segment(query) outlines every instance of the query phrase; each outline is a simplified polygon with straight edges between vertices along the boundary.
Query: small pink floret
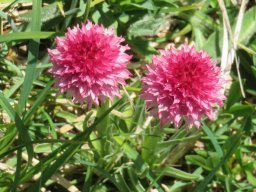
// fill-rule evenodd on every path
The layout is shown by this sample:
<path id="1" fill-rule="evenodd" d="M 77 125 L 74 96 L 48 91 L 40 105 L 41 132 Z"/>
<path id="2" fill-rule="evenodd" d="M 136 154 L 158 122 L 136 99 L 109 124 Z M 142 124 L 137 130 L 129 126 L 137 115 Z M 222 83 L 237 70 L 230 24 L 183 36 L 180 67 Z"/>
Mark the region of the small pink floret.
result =
<path id="1" fill-rule="evenodd" d="M 56 49 L 47 49 L 53 66 L 49 71 L 56 79 L 55 86 L 59 88 L 61 93 L 66 92 L 73 97 L 73 102 L 87 103 L 90 108 L 94 104 L 98 106 L 100 102 L 104 102 L 105 98 L 113 99 L 114 95 L 120 97 L 118 85 L 126 85 L 125 80 L 131 76 L 130 72 L 126 68 L 131 58 L 125 51 L 130 49 L 128 45 L 120 45 L 125 40 L 121 37 L 117 37 L 112 29 L 105 29 L 102 25 L 100 26 L 92 23 L 88 21 L 87 25 L 83 24 L 80 28 L 78 24 L 74 29 L 68 28 L 65 38 L 56 37 Z"/>
<path id="2" fill-rule="evenodd" d="M 159 56 L 153 56 L 152 64 L 147 65 L 148 72 L 142 80 L 143 82 L 142 97 L 146 102 L 148 109 L 151 109 L 151 114 L 159 118 L 162 126 L 169 123 L 174 123 L 175 127 L 179 127 L 184 119 L 188 128 L 192 128 L 193 126 L 200 127 L 201 118 L 205 115 L 213 121 L 215 117 L 215 106 L 223 106 L 223 101 L 225 98 L 223 88 L 225 81 L 221 74 L 220 68 L 216 66 L 216 64 L 208 55 L 205 51 L 196 51 L 194 47 L 190 47 L 186 44 L 179 49 L 173 47 L 168 50 L 161 50 Z"/>

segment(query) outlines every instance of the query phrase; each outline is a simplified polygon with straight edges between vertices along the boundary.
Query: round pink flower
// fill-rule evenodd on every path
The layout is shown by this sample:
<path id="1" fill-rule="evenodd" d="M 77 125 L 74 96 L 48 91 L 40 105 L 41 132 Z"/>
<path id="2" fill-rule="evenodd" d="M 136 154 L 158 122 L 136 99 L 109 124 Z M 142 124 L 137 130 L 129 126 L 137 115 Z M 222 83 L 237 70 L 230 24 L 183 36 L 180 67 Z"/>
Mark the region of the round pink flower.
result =
<path id="1" fill-rule="evenodd" d="M 198 129 L 200 126 L 200 120 L 205 114 L 209 119 L 213 120 L 215 116 L 213 108 L 218 105 L 222 106 L 225 98 L 223 88 L 224 80 L 221 74 L 220 68 L 216 66 L 216 64 L 208 55 L 205 51 L 196 51 L 194 47 L 190 47 L 185 44 L 180 49 L 172 48 L 169 50 L 161 50 L 159 56 L 153 56 L 153 63 L 147 66 L 148 72 L 142 80 L 144 84 L 142 92 L 142 98 L 145 99 L 147 106 L 151 111 L 152 115 L 159 117 L 162 125 L 169 123 L 174 123 L 176 128 L 180 126 L 184 119 L 188 128 L 191 128 L 194 124 Z"/>
<path id="2" fill-rule="evenodd" d="M 124 52 L 129 49 L 129 45 L 121 45 L 124 39 L 115 35 L 113 29 L 105 29 L 101 24 L 101 26 L 88 22 L 85 26 L 83 23 L 81 27 L 78 25 L 72 29 L 68 28 L 65 38 L 56 37 L 56 49 L 47 49 L 53 66 L 49 71 L 56 79 L 55 86 L 59 88 L 61 93 L 66 92 L 73 97 L 73 101 L 82 103 L 86 102 L 90 108 L 94 104 L 99 105 L 100 102 L 103 102 L 106 97 L 112 100 L 115 95 L 120 97 L 118 85 L 126 85 L 125 80 L 129 78 L 131 74 L 126 68 L 131 57 Z"/>

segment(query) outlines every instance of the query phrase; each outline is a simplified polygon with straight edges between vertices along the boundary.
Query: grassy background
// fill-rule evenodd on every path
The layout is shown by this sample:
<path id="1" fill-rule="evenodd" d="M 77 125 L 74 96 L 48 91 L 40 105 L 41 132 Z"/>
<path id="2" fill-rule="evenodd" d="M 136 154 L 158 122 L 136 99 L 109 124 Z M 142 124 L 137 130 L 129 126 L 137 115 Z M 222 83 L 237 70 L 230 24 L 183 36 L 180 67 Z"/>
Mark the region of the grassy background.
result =
<path id="1" fill-rule="evenodd" d="M 255 159 L 256 143 L 255 133 L 256 129 L 255 103 L 256 89 L 256 6 L 255 1 L 208 0 L 210 1 L 171 0 L 94 0 L 89 3 L 85 0 L 60 0 L 56 1 L 44 0 L 0 1 L 0 33 L 0 90 L 0 192 L 19 191 L 72 191 L 94 192 L 115 191 L 127 192 L 162 191 L 253 191 L 256 187 L 256 163 Z M 149 116 L 145 109 L 145 104 L 139 97 L 141 86 L 140 79 L 145 71 L 145 65 L 151 61 L 151 57 L 159 50 L 173 45 L 177 46 L 185 42 L 194 43 L 198 50 L 205 49 L 225 71 L 226 77 L 232 79 L 226 89 L 227 99 L 225 105 L 219 112 L 216 121 L 211 122 L 204 118 L 201 130 L 188 130 L 184 127 L 175 130 L 171 125 L 160 129 L 159 121 Z M 133 74 L 126 87 L 121 90 L 123 97 L 101 107 L 88 110 L 74 103 L 64 95 L 59 95 L 57 90 L 52 87 L 54 81 L 47 71 L 50 66 L 46 49 L 55 47 L 54 37 L 63 35 L 69 27 L 85 21 L 87 17 L 94 22 L 114 29 L 117 35 L 122 35 L 131 48 L 130 54 L 135 55 L 128 67 Z"/>

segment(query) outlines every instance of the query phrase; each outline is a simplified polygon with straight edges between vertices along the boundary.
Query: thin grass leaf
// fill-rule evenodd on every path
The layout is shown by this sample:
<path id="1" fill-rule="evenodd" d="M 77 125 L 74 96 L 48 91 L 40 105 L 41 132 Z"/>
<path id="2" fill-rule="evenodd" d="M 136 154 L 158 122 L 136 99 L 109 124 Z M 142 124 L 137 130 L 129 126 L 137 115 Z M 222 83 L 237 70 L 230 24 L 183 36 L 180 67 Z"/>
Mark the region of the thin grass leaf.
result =
<path id="1" fill-rule="evenodd" d="M 130 183 L 133 190 L 133 191 L 138 192 L 144 192 L 145 190 L 145 189 L 142 185 L 140 181 L 138 176 L 132 166 L 131 168 L 127 168 L 127 171 L 129 178 Z"/>
<path id="2" fill-rule="evenodd" d="M 51 88 L 51 87 L 54 82 L 54 80 L 53 80 L 49 82 L 48 82 L 46 86 L 37 98 L 33 105 L 31 107 L 26 113 L 24 117 L 24 121 L 26 125 L 27 124 L 30 118 L 35 112 L 38 107 L 44 102 L 47 95 Z"/>
<path id="3" fill-rule="evenodd" d="M 85 165 L 89 167 L 93 167 L 93 169 L 95 169 L 101 173 L 108 179 L 117 187 L 119 191 L 122 191 L 123 189 L 124 188 L 120 185 L 119 184 L 114 177 L 102 168 L 99 166 L 98 165 L 98 164 L 92 162 L 80 160 L 77 160 L 78 163 Z"/>
<path id="4" fill-rule="evenodd" d="M 160 192 L 164 192 L 164 190 L 160 184 L 158 183 L 156 178 L 152 171 L 149 169 L 149 165 L 145 162 L 143 160 L 140 156 L 136 150 L 135 150 L 127 143 L 125 138 L 120 136 L 113 136 L 114 140 L 121 146 L 124 151 L 124 152 L 128 157 L 129 159 L 133 160 L 134 164 L 134 165 L 139 172 L 138 174 L 144 175 L 145 174 L 147 178 L 151 181 L 151 184 L 157 188 Z"/>
<path id="5" fill-rule="evenodd" d="M 173 167 L 166 167 L 162 172 L 161 170 L 161 175 L 169 176 L 183 180 L 187 180 L 189 181 L 194 180 L 198 180 L 202 177 L 199 175 L 193 174 L 185 172 L 181 170 L 177 169 Z"/>
<path id="6" fill-rule="evenodd" d="M 69 14 L 65 13 L 66 17 L 62 26 L 61 31 L 66 31 L 66 30 L 70 23 L 73 15 L 71 14 Z M 75 9 L 78 3 L 78 0 L 72 0 L 71 3 L 69 10 L 73 10 L 76 11 L 74 10 L 78 11 Z"/>
<path id="7" fill-rule="evenodd" d="M 211 141 L 216 151 L 221 158 L 223 156 L 223 152 L 222 149 L 219 144 L 216 138 L 212 132 L 209 127 L 208 127 L 202 122 L 203 127 L 202 125 L 202 127 L 205 132 Z"/>
<path id="8" fill-rule="evenodd" d="M 23 122 L 17 113 L 12 107 L 9 103 L 8 101 L 0 91 L 0 104 L 5 111 L 6 111 L 12 121 L 14 121 L 19 134 L 21 138 L 21 141 L 25 143 L 29 143 L 31 140 L 30 136 L 27 129 L 25 127 Z M 32 159 L 33 155 L 33 149 L 32 145 L 27 145 L 26 148 L 28 153 L 29 159 L 29 163 Z"/>
<path id="9" fill-rule="evenodd" d="M 122 171 L 124 170 L 119 171 L 121 172 L 120 174 L 115 174 L 115 178 L 116 182 L 120 185 L 118 186 L 122 186 L 122 187 L 121 191 L 124 192 L 128 192 L 132 191 L 128 185 L 125 179 L 124 178 L 123 174 L 122 174 Z"/>
<path id="10" fill-rule="evenodd" d="M 202 2 L 198 3 L 195 3 L 187 6 L 175 7 L 166 8 L 161 10 L 160 12 L 163 13 L 168 13 L 173 12 L 175 13 L 188 11 L 198 9 L 202 7 Z"/>
<path id="11" fill-rule="evenodd" d="M 4 95 L 0 92 L 0 104 L 5 111 L 6 111 L 9 116 L 11 120 L 15 121 L 15 114 L 16 116 L 15 112 L 16 113 L 8 101 Z"/>
<path id="12" fill-rule="evenodd" d="M 0 17 L 2 17 L 8 21 L 8 22 L 11 26 L 13 31 L 16 32 L 17 30 L 17 28 L 14 21 L 13 20 L 9 15 L 2 11 L 0 11 Z"/>
<path id="13" fill-rule="evenodd" d="M 231 138 L 232 140 L 229 142 L 233 143 L 229 145 L 230 147 L 227 151 L 225 155 L 223 157 L 218 164 L 204 179 L 193 191 L 196 192 L 204 192 L 206 187 L 208 184 L 213 178 L 216 174 L 216 173 L 222 166 L 231 156 L 239 145 L 240 141 L 241 135 L 242 134 L 238 133 Z"/>
<path id="14" fill-rule="evenodd" d="M 0 43 L 6 42 L 17 41 L 25 40 L 36 39 L 47 39 L 53 37 L 55 34 L 55 32 L 14 32 L 16 33 L 11 33 L 5 34 L 0 36 Z"/>
<path id="15" fill-rule="evenodd" d="M 18 149 L 17 154 L 17 158 L 16 169 L 15 173 L 14 182 L 12 183 L 11 190 L 9 191 L 16 192 L 17 190 L 17 186 L 18 186 L 21 173 L 22 161 L 22 149 Z M 18 142 L 19 143 L 21 143 L 21 139 L 19 137 Z"/>
<path id="16" fill-rule="evenodd" d="M 239 45 L 237 46 L 250 54 L 255 56 L 256 55 L 256 51 L 255 51 L 252 49 L 240 43 L 236 44 Z"/>
<path id="17" fill-rule="evenodd" d="M 86 5 L 85 13 L 84 17 L 84 21 L 87 22 L 87 21 L 89 14 L 91 6 L 91 0 L 87 0 Z"/>
<path id="18" fill-rule="evenodd" d="M 26 73 L 23 86 L 22 87 L 20 98 L 18 104 L 18 110 L 19 114 L 22 114 L 26 105 L 26 104 L 31 88 L 32 90 L 33 82 L 36 72 L 36 63 L 38 59 L 39 49 L 39 44 L 40 40 L 38 39 L 33 39 L 29 41 L 28 58 L 28 64 L 26 68 Z M 36 32 L 40 31 L 41 27 L 41 12 L 42 0 L 33 0 L 32 15 L 32 23 L 31 30 L 32 32 Z"/>
<path id="19" fill-rule="evenodd" d="M 153 128 L 149 127 L 144 131 L 146 131 L 143 140 L 142 150 L 141 154 L 142 158 L 151 166 L 153 162 L 154 164 L 155 159 L 151 156 L 154 155 L 157 150 L 158 153 L 157 147 L 159 146 L 158 143 L 163 138 L 161 137 L 162 133 L 161 130 L 159 130 L 154 127 Z"/>
<path id="20" fill-rule="evenodd" d="M 188 137 L 186 137 L 178 139 L 172 139 L 165 141 L 159 142 L 157 145 L 157 149 L 160 150 L 170 146 L 173 145 L 185 142 L 193 142 L 198 139 L 202 136 L 200 132 L 199 134 L 190 136 Z"/>
<path id="21" fill-rule="evenodd" d="M 24 78 L 20 78 L 8 91 L 5 95 L 7 97 L 5 98 L 9 98 L 20 88 L 24 81 Z"/>
<path id="22" fill-rule="evenodd" d="M 25 178 L 22 178 L 22 181 L 29 179 L 35 174 L 42 170 L 44 170 L 41 175 L 40 179 L 33 184 L 29 189 L 28 192 L 32 192 L 41 190 L 40 189 L 41 185 L 44 185 L 47 180 L 66 162 L 73 156 L 80 147 L 81 143 L 79 144 L 64 144 L 56 150 L 54 151 L 45 158 L 41 160 L 40 164 L 39 164 L 35 166 L 31 169 L 29 174 L 27 174 Z M 121 99 L 114 104 L 99 117 L 95 119 L 95 122 L 83 132 L 78 135 L 71 140 L 75 141 L 88 141 L 89 137 L 91 133 L 100 122 L 116 107 L 123 100 Z M 64 151 L 61 155 L 57 157 L 57 154 L 62 151 Z M 30 177 L 27 176 L 30 175 Z"/>
<path id="23" fill-rule="evenodd" d="M 242 31 L 239 36 L 239 43 L 241 43 L 245 45 L 247 45 L 250 40 L 256 32 L 256 6 L 252 6 L 250 9 L 245 12 L 241 27 Z M 242 2 L 244 2 L 243 0 Z"/>
<path id="24" fill-rule="evenodd" d="M 17 74 L 17 76 L 18 76 L 22 77 L 23 75 L 21 70 L 19 66 L 18 66 L 14 63 L 8 60 L 4 59 L 2 62 L 13 72 Z M 2 37 L 1 35 L 0 38 Z"/>
<path id="25" fill-rule="evenodd" d="M 38 181 L 37 181 L 29 188 L 28 192 L 40 191 L 41 187 L 42 186 L 43 186 L 48 179 L 50 179 L 53 174 L 65 163 L 75 154 L 77 150 L 80 146 L 82 144 L 71 144 L 71 146 L 59 157 L 58 158 L 55 162 L 45 169 L 46 170 L 42 172 L 41 176 Z"/>
<path id="26" fill-rule="evenodd" d="M 29 142 L 24 144 L 20 144 L 16 146 L 1 154 L 0 152 L 0 159 L 2 159 L 6 156 L 20 149 L 29 145 L 36 144 L 53 144 L 58 143 L 75 144 L 73 143 L 79 144 L 83 144 L 87 142 L 83 141 L 76 141 L 68 140 L 52 139 L 45 139 L 41 140 L 37 140 Z"/>
<path id="27" fill-rule="evenodd" d="M 17 129 L 15 128 L 14 124 L 10 124 L 10 125 L 5 124 L 4 126 L 5 126 L 7 130 L 6 129 L 5 135 L 0 138 L 0 154 L 2 154 L 7 151 L 12 144 L 15 138 L 17 133 Z M 10 154 L 9 152 L 8 154 Z"/>
<path id="28" fill-rule="evenodd" d="M 90 192 L 91 190 L 92 180 L 93 170 L 92 166 L 87 166 L 86 176 L 85 179 L 82 192 Z"/>
<path id="29" fill-rule="evenodd" d="M 53 139 L 57 139 L 57 136 L 56 127 L 52 119 L 48 113 L 42 108 L 43 115 L 44 115 L 49 123 L 51 135 L 53 138 Z"/>
<path id="30" fill-rule="evenodd" d="M 131 130 L 135 128 L 136 126 L 141 125 L 144 121 L 143 117 L 144 117 L 145 112 L 144 108 L 145 106 L 145 102 L 143 100 L 139 99 L 138 99 L 134 107 L 136 109 L 134 113 L 133 120 L 131 124 L 129 129 Z"/>

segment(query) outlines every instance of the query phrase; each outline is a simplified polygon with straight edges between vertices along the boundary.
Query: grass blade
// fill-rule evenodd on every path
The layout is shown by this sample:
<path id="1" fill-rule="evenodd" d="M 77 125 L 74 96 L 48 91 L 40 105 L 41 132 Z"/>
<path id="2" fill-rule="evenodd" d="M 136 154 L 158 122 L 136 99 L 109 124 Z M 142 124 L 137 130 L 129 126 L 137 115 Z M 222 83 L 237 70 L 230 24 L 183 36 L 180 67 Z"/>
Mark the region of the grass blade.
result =
<path id="1" fill-rule="evenodd" d="M 235 135 L 231 138 L 232 145 L 230 145 L 230 147 L 227 151 L 227 153 L 226 153 L 218 164 L 200 184 L 198 185 L 194 191 L 195 192 L 204 192 L 206 187 L 211 180 L 212 180 L 216 173 L 231 156 L 239 145 L 240 141 L 240 137 L 241 137 L 240 133 L 239 133 Z"/>
<path id="2" fill-rule="evenodd" d="M 23 86 L 22 88 L 20 97 L 18 105 L 18 110 L 19 114 L 22 114 L 26 104 L 29 94 L 30 90 L 32 89 L 33 81 L 35 76 L 36 70 L 36 63 L 38 58 L 39 48 L 39 44 L 40 40 L 36 39 L 32 39 L 29 43 L 28 63 L 27 67 L 26 68 L 26 73 Z M 40 31 L 41 27 L 41 12 L 42 0 L 33 0 L 32 15 L 32 24 L 31 31 L 34 32 Z"/>
<path id="3" fill-rule="evenodd" d="M 25 127 L 23 122 L 17 113 L 12 107 L 2 93 L 0 93 L 0 104 L 2 107 L 7 113 L 12 121 L 14 121 L 19 134 L 22 142 L 27 143 L 31 142 L 31 139 L 27 130 Z M 29 161 L 31 161 L 33 156 L 33 149 L 32 145 L 27 145 L 26 148 L 28 153 L 29 159 Z"/>
<path id="4" fill-rule="evenodd" d="M 53 80 L 49 82 L 48 82 L 45 88 L 44 89 L 37 98 L 35 102 L 31 107 L 26 113 L 24 117 L 24 119 L 25 125 L 27 123 L 30 118 L 35 112 L 38 107 L 44 102 L 46 97 L 48 93 L 51 88 L 51 87 L 54 82 L 54 80 Z"/>
<path id="5" fill-rule="evenodd" d="M 29 189 L 28 192 L 40 191 L 41 184 L 42 185 L 44 185 L 47 180 L 66 162 L 75 154 L 77 150 L 81 145 L 81 143 L 79 144 L 63 144 L 60 148 L 56 150 L 45 158 L 45 159 L 41 160 L 41 163 L 43 163 L 45 168 L 47 168 L 43 172 L 39 180 L 34 183 Z M 83 132 L 71 140 L 75 141 L 80 141 L 82 140 L 87 142 L 91 133 L 100 122 L 118 105 L 122 100 L 122 99 L 118 101 L 115 104 L 107 110 L 97 119 L 95 121 L 92 126 L 89 127 Z M 42 165 L 38 165 L 34 166 L 33 170 L 40 171 L 42 167 Z M 61 151 L 62 151 L 65 150 L 60 156 L 56 159 L 56 155 Z M 31 176 L 32 176 L 36 173 L 34 172 L 32 173 Z M 55 160 L 57 160 L 53 163 L 51 163 Z M 45 165 L 47 163 L 49 166 Z"/>
<path id="6" fill-rule="evenodd" d="M 160 192 L 164 192 L 164 191 L 161 186 L 157 181 L 157 180 L 154 175 L 148 168 L 149 168 L 148 164 L 144 162 L 142 158 L 140 157 L 139 153 L 130 146 L 126 141 L 124 137 L 118 136 L 113 136 L 114 140 L 123 148 L 124 152 L 128 157 L 130 159 L 134 161 L 134 165 L 138 171 L 142 174 L 146 174 L 147 178 L 151 181 L 151 184 L 155 186 L 159 191 Z"/>
<path id="7" fill-rule="evenodd" d="M 181 170 L 177 169 L 173 167 L 166 167 L 161 174 L 162 175 L 168 176 L 176 178 L 183 180 L 189 180 L 187 181 L 196 180 L 200 179 L 200 175 L 193 174 L 185 172 Z"/>
<path id="8" fill-rule="evenodd" d="M 114 184 L 119 190 L 120 191 L 122 191 L 123 187 L 119 185 L 114 177 L 102 168 L 96 164 L 92 162 L 80 160 L 76 161 L 81 164 L 85 165 L 94 169 L 98 171 L 102 174 Z"/>
<path id="9" fill-rule="evenodd" d="M 5 125 L 6 129 L 6 131 L 5 135 L 3 135 L 0 139 L 0 156 L 7 151 L 12 144 L 15 138 L 17 133 L 17 129 L 15 128 L 14 124 L 8 124 L 10 125 Z M 9 154 L 8 152 L 7 154 Z M 1 156 L 0 158 L 1 160 Z"/>
<path id="10" fill-rule="evenodd" d="M 85 13 L 84 20 L 86 23 L 89 15 L 91 4 L 91 0 L 87 0 Z"/>
<path id="11" fill-rule="evenodd" d="M 207 135 L 211 141 L 216 151 L 221 158 L 223 156 L 223 152 L 222 149 L 219 144 L 216 138 L 212 132 L 209 127 L 207 127 L 202 121 L 202 127 L 204 131 Z"/>
<path id="12" fill-rule="evenodd" d="M 17 187 L 19 183 L 20 174 L 21 174 L 22 158 L 22 149 L 18 149 L 17 154 L 17 161 L 15 175 L 14 181 L 12 185 L 11 190 L 12 192 L 16 192 L 17 191 Z M 22 140 L 18 139 L 18 143 L 22 142 L 20 141 Z"/>
<path id="13" fill-rule="evenodd" d="M 11 33 L 5 34 L 0 36 L 0 43 L 14 41 L 26 40 L 33 39 L 47 39 L 52 37 L 53 35 L 54 37 L 55 32 L 14 32 L 16 33 Z"/>
<path id="14" fill-rule="evenodd" d="M 2 11 L 0 11 L 0 17 L 2 17 L 7 20 L 10 25 L 11 25 L 13 31 L 17 31 L 17 28 L 14 21 L 13 20 L 9 15 Z"/>

